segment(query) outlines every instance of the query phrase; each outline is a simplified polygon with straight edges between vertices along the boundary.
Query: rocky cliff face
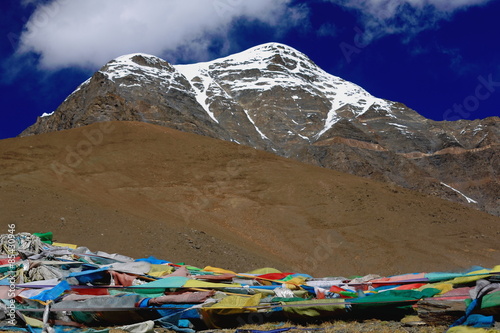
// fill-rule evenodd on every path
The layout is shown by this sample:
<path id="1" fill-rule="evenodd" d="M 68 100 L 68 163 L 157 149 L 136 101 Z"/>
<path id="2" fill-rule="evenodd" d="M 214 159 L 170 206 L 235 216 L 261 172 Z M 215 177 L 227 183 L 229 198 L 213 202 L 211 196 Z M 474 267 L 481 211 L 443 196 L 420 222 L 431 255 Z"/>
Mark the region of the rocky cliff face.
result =
<path id="1" fill-rule="evenodd" d="M 327 73 L 314 64 L 308 57 L 294 49 L 281 44 L 271 42 L 228 57 L 204 63 L 172 66 L 168 62 L 150 55 L 136 54 L 119 57 L 104 66 L 65 100 L 53 114 L 43 117 L 21 134 L 23 136 L 77 127 L 108 120 L 131 120 L 142 121 L 243 144 L 316 165 L 382 181 L 467 204 L 495 215 L 500 215 L 500 118 L 496 117 L 472 121 L 436 122 L 425 118 L 402 104 L 376 98 L 357 85 Z"/>

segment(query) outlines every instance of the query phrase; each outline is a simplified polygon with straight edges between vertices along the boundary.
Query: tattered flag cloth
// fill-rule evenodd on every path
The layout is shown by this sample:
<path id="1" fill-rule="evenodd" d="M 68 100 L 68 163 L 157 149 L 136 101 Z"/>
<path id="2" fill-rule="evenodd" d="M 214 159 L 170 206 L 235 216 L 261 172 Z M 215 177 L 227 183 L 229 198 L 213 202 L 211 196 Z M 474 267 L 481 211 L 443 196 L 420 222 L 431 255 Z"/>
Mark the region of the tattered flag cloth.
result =
<path id="1" fill-rule="evenodd" d="M 388 313 L 396 319 L 407 314 L 417 314 L 421 320 L 430 324 L 443 323 L 453 326 L 449 331 L 458 332 L 466 327 L 478 330 L 491 327 L 500 319 L 500 265 L 490 269 L 475 267 L 465 272 L 444 272 L 414 273 L 384 277 L 372 275 L 350 279 L 335 277 L 315 277 L 299 272 L 282 272 L 270 267 L 242 273 L 211 266 L 200 268 L 151 257 L 136 259 L 118 254 L 91 251 L 73 244 L 53 243 L 51 232 L 31 235 L 27 233 L 15 235 L 14 240 L 20 250 L 16 253 L 6 252 L 5 242 L 13 236 L 0 235 L 0 286 L 2 329 L 21 330 L 32 332 L 52 330 L 56 332 L 109 332 L 88 328 L 94 326 L 114 327 L 130 332 L 152 332 L 155 326 L 183 332 L 220 327 L 237 327 L 246 323 L 285 320 L 299 321 L 388 317 Z M 273 330 L 281 333 L 289 328 Z"/>

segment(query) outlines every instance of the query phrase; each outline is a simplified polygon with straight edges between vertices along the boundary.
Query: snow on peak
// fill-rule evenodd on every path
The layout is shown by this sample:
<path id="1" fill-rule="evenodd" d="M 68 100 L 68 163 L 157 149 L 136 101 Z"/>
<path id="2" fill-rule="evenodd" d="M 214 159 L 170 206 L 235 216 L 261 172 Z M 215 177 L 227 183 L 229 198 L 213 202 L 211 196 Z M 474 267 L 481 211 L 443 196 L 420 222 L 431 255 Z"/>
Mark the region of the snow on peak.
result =
<path id="1" fill-rule="evenodd" d="M 264 91 L 279 87 L 294 93 L 301 91 L 313 96 L 327 99 L 331 105 L 329 113 L 323 115 L 323 128 L 312 133 L 301 133 L 318 138 L 327 131 L 341 118 L 345 118 L 347 114 L 339 115 L 339 110 L 349 104 L 350 117 L 356 117 L 367 111 L 370 107 L 386 110 L 390 114 L 390 103 L 382 99 L 376 98 L 357 85 L 330 74 L 321 69 L 303 53 L 289 46 L 273 42 L 255 46 L 244 51 L 207 62 L 185 65 L 177 65 L 173 66 L 164 60 L 153 55 L 142 53 L 134 53 L 121 56 L 111 61 L 99 71 L 121 86 L 132 87 L 140 87 L 146 83 L 159 82 L 161 87 L 171 87 L 175 80 L 184 77 L 191 83 L 193 95 L 214 122 L 219 122 L 209 107 L 218 95 L 231 99 L 231 95 L 236 95 L 246 90 Z"/>
<path id="2" fill-rule="evenodd" d="M 134 66 L 153 67 L 164 66 L 169 63 L 164 60 L 156 56 L 148 54 L 142 53 L 131 53 L 133 54 L 124 55 L 116 58 L 109 63 L 115 63 L 113 62 Z"/>
<path id="3" fill-rule="evenodd" d="M 136 74 L 151 75 L 156 77 L 165 78 L 165 73 L 169 73 L 173 70 L 170 64 L 164 60 L 156 56 L 143 53 L 131 53 L 133 54 L 124 55 L 116 58 L 107 63 L 101 70 L 110 80 L 114 81 L 117 79 L 123 78 L 131 74 Z"/>
<path id="4" fill-rule="evenodd" d="M 157 56 L 145 53 L 130 53 L 132 54 L 128 54 L 120 56 L 112 60 L 113 61 L 121 62 L 122 61 L 131 61 L 131 59 L 138 56 L 138 57 L 151 58 L 155 58 L 160 59 Z"/>
<path id="5" fill-rule="evenodd" d="M 346 116 L 339 116 L 338 109 L 350 104 L 351 117 L 358 117 L 372 107 L 379 110 L 384 110 L 391 116 L 390 103 L 382 99 L 376 98 L 359 86 L 328 73 L 320 68 L 304 54 L 289 46 L 278 43 L 267 43 L 250 48 L 241 52 L 207 62 L 187 65 L 179 65 L 173 66 L 191 82 L 195 79 L 202 84 L 195 84 L 200 103 L 214 119 L 209 110 L 211 101 L 207 94 L 208 90 L 216 90 L 224 94 L 236 94 L 249 90 L 265 92 L 277 87 L 288 89 L 290 92 L 302 91 L 311 95 L 328 99 L 331 105 L 330 111 L 323 118 L 324 127 L 319 132 L 307 134 L 318 138 L 332 127 L 337 121 Z"/>
<path id="6" fill-rule="evenodd" d="M 296 65 L 300 66 L 301 61 L 308 65 L 313 65 L 312 61 L 304 54 L 289 46 L 278 43 L 266 43 L 248 49 L 244 51 L 211 61 L 208 64 L 221 66 L 223 68 L 230 67 L 234 70 L 259 69 L 269 70 L 269 64 L 282 65 L 290 69 Z"/>

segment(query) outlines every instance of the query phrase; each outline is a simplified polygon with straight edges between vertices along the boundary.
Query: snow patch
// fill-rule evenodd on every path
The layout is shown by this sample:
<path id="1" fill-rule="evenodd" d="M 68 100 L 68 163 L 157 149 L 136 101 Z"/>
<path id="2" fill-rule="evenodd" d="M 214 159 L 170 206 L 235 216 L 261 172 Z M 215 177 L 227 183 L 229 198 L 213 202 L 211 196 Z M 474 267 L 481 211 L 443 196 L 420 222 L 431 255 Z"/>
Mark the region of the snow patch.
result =
<path id="1" fill-rule="evenodd" d="M 405 135 L 408 136 L 412 134 L 408 129 L 408 126 L 403 125 L 395 123 L 388 123 L 388 125 L 391 125 L 397 128 L 400 132 L 400 133 Z"/>
<path id="2" fill-rule="evenodd" d="M 465 195 L 461 192 L 454 188 L 442 182 L 440 184 L 445 186 L 456 192 L 461 195 L 466 199 L 468 203 L 472 203 L 477 204 L 478 202 Z"/>
<path id="3" fill-rule="evenodd" d="M 254 126 L 256 130 L 260 135 L 263 138 L 261 139 L 269 140 L 269 138 L 263 133 L 260 130 L 257 126 L 254 121 L 250 116 L 248 110 L 244 109 L 244 111 L 246 115 L 249 120 Z"/>
<path id="4" fill-rule="evenodd" d="M 483 130 L 483 126 L 480 124 L 474 128 L 473 133 L 474 136 L 479 132 Z"/>
<path id="5" fill-rule="evenodd" d="M 210 109 L 208 101 L 208 97 L 207 93 L 210 86 L 214 84 L 214 80 L 210 76 L 207 70 L 203 69 L 198 66 L 186 66 L 180 65 L 175 67 L 178 71 L 182 73 L 191 84 L 196 92 L 195 97 L 197 101 L 203 108 L 207 113 L 215 122 L 219 123 L 214 114 Z M 201 82 L 202 87 L 198 84 L 193 84 L 193 78 L 198 78 Z"/>
<path id="6" fill-rule="evenodd" d="M 407 129 L 409 127 L 407 126 L 395 123 L 389 123 L 387 124 L 391 125 L 401 128 Z"/>
<path id="7" fill-rule="evenodd" d="M 309 141 L 311 140 L 307 137 L 298 133 L 297 134 L 298 136 L 305 140 Z"/>
<path id="8" fill-rule="evenodd" d="M 53 111 L 49 113 L 44 113 L 39 117 L 48 117 L 54 114 L 55 111 Z"/>
<path id="9" fill-rule="evenodd" d="M 336 112 L 336 110 L 332 108 L 329 112 L 326 119 L 325 124 L 322 130 L 315 135 L 316 139 L 320 137 L 326 132 L 337 122 L 341 119 Z"/>

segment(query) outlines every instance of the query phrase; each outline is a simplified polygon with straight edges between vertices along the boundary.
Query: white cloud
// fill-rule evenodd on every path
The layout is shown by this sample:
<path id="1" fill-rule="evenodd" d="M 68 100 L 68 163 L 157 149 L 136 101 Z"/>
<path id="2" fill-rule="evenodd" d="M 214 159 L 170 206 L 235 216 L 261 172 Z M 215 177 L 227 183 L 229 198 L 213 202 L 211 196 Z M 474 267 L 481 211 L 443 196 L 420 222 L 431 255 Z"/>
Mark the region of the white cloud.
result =
<path id="1" fill-rule="evenodd" d="M 27 23 L 20 39 L 18 53 L 34 52 L 40 55 L 41 68 L 54 69 L 71 66 L 79 66 L 95 68 L 120 55 L 137 52 L 142 52 L 156 55 L 173 54 L 180 50 L 194 58 L 202 59 L 207 56 L 207 49 L 212 38 L 218 38 L 223 40 L 235 19 L 243 17 L 253 20 L 257 20 L 278 28 L 291 23 L 285 17 L 295 17 L 299 21 L 301 16 L 288 6 L 291 0 L 185 0 L 181 1 L 173 0 L 87 0 L 83 1 L 61 0 L 53 0 L 47 3 L 39 5 Z M 34 1 L 24 0 L 30 3 Z"/>
<path id="2" fill-rule="evenodd" d="M 422 31 L 435 27 L 439 21 L 447 19 L 455 12 L 472 6 L 485 4 L 493 0 L 326 0 L 345 7 L 354 9 L 358 11 L 362 14 L 365 33 L 363 37 L 366 42 L 388 34 L 394 34 L 401 33 L 413 35 Z"/>
<path id="3" fill-rule="evenodd" d="M 334 24 L 330 23 L 324 23 L 317 29 L 316 34 L 319 36 L 327 36 L 331 37 L 336 35 L 337 33 L 337 28 Z"/>

